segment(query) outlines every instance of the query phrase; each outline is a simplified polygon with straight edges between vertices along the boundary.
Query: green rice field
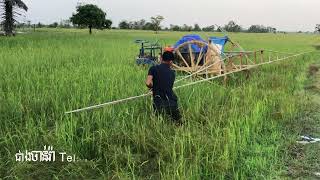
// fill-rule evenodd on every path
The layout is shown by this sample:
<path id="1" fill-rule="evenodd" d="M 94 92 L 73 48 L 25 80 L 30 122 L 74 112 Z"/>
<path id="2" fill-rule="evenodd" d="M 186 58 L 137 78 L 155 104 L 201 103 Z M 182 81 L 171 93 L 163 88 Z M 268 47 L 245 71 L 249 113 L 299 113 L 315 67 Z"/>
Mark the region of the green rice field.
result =
<path id="1" fill-rule="evenodd" d="M 308 95 L 304 93 L 304 86 L 307 79 L 307 71 L 310 64 L 319 60 L 319 54 L 315 53 L 306 54 L 295 59 L 267 65 L 252 70 L 248 79 L 244 73 L 230 74 L 226 86 L 221 79 L 179 89 L 175 92 L 179 98 L 179 107 L 183 116 L 184 126 L 177 127 L 165 118 L 154 116 L 152 106 L 152 99 L 148 97 L 113 106 L 108 106 L 97 110 L 67 115 L 65 111 L 146 93 L 145 80 L 148 68 L 135 65 L 135 58 L 138 53 L 139 45 L 134 43 L 134 39 L 158 40 L 163 45 L 171 45 L 189 32 L 161 32 L 157 34 L 150 31 L 126 31 L 114 30 L 96 31 L 90 36 L 86 30 L 41 29 L 34 32 L 20 34 L 13 38 L 0 37 L 0 179 L 223 179 L 281 179 L 287 176 L 286 160 L 288 157 L 287 148 L 296 141 L 298 134 L 289 131 L 287 125 L 297 121 L 308 107 Z M 320 44 L 320 36 L 303 34 L 260 34 L 232 33 L 228 35 L 246 50 L 265 49 L 295 53 L 315 50 L 313 45 Z M 16 162 L 15 154 L 20 151 L 43 150 L 45 145 L 52 146 L 56 153 L 63 152 L 75 156 L 78 160 L 71 162 L 62 162 L 60 157 L 54 162 Z M 210 36 L 221 36 L 224 34 L 214 33 L 201 33 L 202 38 Z M 178 85 L 192 81 L 188 80 Z"/>

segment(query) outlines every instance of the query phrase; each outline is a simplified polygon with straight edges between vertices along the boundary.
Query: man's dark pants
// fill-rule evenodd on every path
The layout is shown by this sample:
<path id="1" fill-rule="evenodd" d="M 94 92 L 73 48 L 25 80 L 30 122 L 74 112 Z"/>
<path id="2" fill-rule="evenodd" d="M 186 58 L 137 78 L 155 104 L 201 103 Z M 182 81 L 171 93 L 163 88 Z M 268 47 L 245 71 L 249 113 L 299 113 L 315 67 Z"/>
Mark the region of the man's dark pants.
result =
<path id="1" fill-rule="evenodd" d="M 153 106 L 154 110 L 157 115 L 164 114 L 168 115 L 175 123 L 181 123 L 181 115 L 176 102 L 172 102 L 172 100 L 170 104 L 170 100 L 163 100 L 163 99 L 159 97 L 155 97 L 154 100 Z"/>

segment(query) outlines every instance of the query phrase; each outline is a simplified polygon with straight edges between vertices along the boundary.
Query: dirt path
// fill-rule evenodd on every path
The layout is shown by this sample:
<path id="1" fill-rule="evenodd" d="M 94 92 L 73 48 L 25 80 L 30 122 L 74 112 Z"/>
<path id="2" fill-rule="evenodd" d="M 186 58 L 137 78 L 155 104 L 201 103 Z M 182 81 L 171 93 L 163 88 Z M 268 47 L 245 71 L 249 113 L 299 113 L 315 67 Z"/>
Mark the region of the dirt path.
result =
<path id="1" fill-rule="evenodd" d="M 302 113 L 301 117 L 291 126 L 289 130 L 299 135 L 308 135 L 313 137 L 320 138 L 320 64 L 312 64 L 309 68 L 308 81 L 305 86 L 305 94 L 309 97 L 304 108 L 306 111 Z M 290 178 L 297 179 L 320 179 L 320 142 L 316 143 L 308 144 L 304 145 L 295 143 L 289 149 L 288 156 L 289 154 L 288 165 L 288 174 Z"/>

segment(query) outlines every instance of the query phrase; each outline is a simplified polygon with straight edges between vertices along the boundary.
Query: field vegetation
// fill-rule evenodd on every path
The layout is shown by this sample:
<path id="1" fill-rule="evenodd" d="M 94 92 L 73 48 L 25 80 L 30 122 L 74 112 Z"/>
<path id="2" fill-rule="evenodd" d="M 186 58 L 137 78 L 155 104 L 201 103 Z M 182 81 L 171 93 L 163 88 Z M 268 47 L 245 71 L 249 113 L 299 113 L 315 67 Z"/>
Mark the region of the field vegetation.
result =
<path id="1" fill-rule="evenodd" d="M 226 87 L 221 79 L 184 88 L 176 91 L 185 123 L 182 127 L 177 127 L 163 118 L 153 116 L 151 99 L 147 98 L 101 109 L 77 114 L 67 115 L 63 112 L 73 109 L 148 92 L 144 84 L 147 68 L 136 66 L 135 57 L 138 53 L 139 45 L 133 43 L 135 39 L 159 40 L 163 45 L 171 45 L 187 33 L 183 32 L 161 32 L 112 30 L 106 31 L 96 31 L 90 36 L 86 30 L 50 30 L 44 28 L 37 32 L 22 34 L 14 38 L 0 37 L 0 177 L 7 179 L 15 178 L 60 179 L 91 179 L 101 177 L 119 179 L 138 179 L 142 178 L 159 179 L 263 179 L 280 178 L 287 175 L 286 159 L 289 155 L 287 150 L 295 141 L 298 136 L 297 131 L 289 131 L 288 126 L 302 116 L 308 105 L 308 95 L 303 91 L 309 65 L 320 58 L 317 54 L 308 54 L 293 60 L 268 65 L 252 70 L 249 79 L 241 73 L 230 76 Z M 315 35 L 291 34 L 257 34 L 236 33 L 229 36 L 239 42 L 245 50 L 266 49 L 289 52 L 300 52 L 314 50 L 313 44 L 319 44 L 320 37 Z M 15 162 L 15 154 L 21 150 L 43 150 L 43 145 L 52 145 L 55 151 L 76 155 L 80 160 L 73 163 L 59 162 L 43 163 Z M 204 38 L 218 34 L 200 33 Z"/>

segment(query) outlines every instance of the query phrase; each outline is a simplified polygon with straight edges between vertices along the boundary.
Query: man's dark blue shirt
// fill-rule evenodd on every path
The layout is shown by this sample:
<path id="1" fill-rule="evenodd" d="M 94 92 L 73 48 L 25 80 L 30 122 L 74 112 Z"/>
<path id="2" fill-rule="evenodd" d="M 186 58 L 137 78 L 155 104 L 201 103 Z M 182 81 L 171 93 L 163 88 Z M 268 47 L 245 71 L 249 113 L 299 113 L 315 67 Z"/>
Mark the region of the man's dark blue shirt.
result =
<path id="1" fill-rule="evenodd" d="M 175 72 L 171 69 L 169 64 L 162 63 L 162 64 L 154 66 L 152 66 L 149 70 L 148 75 L 152 75 L 153 77 L 153 88 L 152 88 L 155 106 L 160 106 L 164 107 L 173 106 L 177 106 L 177 97 L 174 93 L 173 91 L 173 87 L 175 79 Z"/>

